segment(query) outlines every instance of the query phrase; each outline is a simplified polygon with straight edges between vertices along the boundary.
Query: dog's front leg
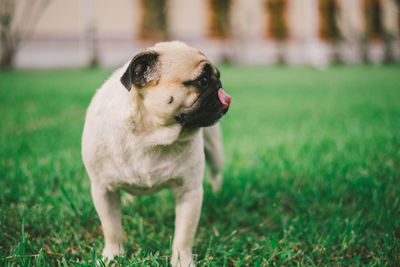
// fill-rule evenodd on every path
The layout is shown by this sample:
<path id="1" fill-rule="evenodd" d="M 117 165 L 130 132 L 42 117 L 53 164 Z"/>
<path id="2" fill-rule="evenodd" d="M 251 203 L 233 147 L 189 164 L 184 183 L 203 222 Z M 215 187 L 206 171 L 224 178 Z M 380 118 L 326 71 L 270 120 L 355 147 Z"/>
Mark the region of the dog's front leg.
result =
<path id="1" fill-rule="evenodd" d="M 120 192 L 118 191 L 112 192 L 103 187 L 92 182 L 91 187 L 91 191 L 94 204 L 97 212 L 100 218 L 104 236 L 105 244 L 103 251 L 103 257 L 109 260 L 113 259 L 116 256 L 124 253 L 123 244 L 123 233 L 121 221 L 121 209 Z"/>
<path id="2" fill-rule="evenodd" d="M 171 264 L 173 267 L 177 266 L 181 267 L 194 266 L 192 255 L 192 246 L 200 215 L 203 195 L 203 189 L 201 185 L 200 187 L 187 191 L 181 188 L 174 190 L 174 194 L 176 198 L 176 208 L 175 231 L 173 243 L 173 252 L 171 260 Z"/>

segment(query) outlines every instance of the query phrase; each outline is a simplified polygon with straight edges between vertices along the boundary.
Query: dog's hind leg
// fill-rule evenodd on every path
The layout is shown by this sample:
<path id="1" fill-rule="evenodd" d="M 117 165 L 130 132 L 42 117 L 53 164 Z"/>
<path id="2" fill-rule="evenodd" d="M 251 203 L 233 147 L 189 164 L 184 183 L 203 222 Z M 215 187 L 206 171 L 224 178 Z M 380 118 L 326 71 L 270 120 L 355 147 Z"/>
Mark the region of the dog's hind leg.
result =
<path id="1" fill-rule="evenodd" d="M 98 185 L 92 181 L 91 188 L 92 197 L 95 207 L 100 219 L 103 231 L 105 243 L 104 249 L 102 254 L 105 259 L 112 260 L 116 256 L 124 254 L 123 241 L 123 232 L 121 220 L 121 208 L 120 191 L 112 192 L 100 185 Z"/>
<path id="2" fill-rule="evenodd" d="M 133 195 L 126 192 L 122 192 L 121 199 L 122 204 L 125 205 L 129 205 L 135 203 L 135 196 L 133 196 Z"/>
<path id="3" fill-rule="evenodd" d="M 203 128 L 204 144 L 204 148 L 206 160 L 208 168 L 208 172 L 207 179 L 211 185 L 214 193 L 218 192 L 221 188 L 222 182 L 223 160 L 224 160 L 223 156 L 222 137 L 220 125 L 218 122 L 216 125 L 209 127 Z"/>

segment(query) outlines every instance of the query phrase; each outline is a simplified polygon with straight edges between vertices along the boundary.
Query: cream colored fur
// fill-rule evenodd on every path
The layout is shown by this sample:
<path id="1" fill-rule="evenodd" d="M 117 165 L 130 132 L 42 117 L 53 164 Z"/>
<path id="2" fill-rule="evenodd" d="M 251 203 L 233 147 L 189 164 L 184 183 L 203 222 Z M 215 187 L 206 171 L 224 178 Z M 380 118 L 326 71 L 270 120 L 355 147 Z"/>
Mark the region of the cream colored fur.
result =
<path id="1" fill-rule="evenodd" d="M 176 211 L 175 230 L 171 262 L 172 266 L 185 266 L 194 265 L 192 257 L 192 245 L 200 214 L 203 195 L 202 182 L 205 162 L 204 151 L 206 151 L 212 185 L 214 190 L 219 190 L 221 183 L 222 157 L 221 134 L 219 125 L 190 131 L 184 130 L 174 119 L 174 114 L 181 108 L 189 107 L 197 97 L 197 92 L 182 85 L 183 81 L 193 79 L 200 73 L 202 64 L 210 61 L 198 51 L 179 42 L 161 43 L 150 49 L 160 54 L 161 68 L 161 80 L 142 89 L 133 88 L 129 91 L 121 84 L 120 79 L 130 62 L 114 72 L 111 76 L 95 94 L 87 111 L 82 141 L 82 154 L 84 163 L 91 181 L 91 191 L 94 204 L 101 221 L 105 242 L 103 256 L 109 259 L 124 253 L 120 203 L 120 189 L 135 195 L 152 194 L 164 188 L 171 188 L 176 198 Z M 172 95 L 174 100 L 172 104 L 167 104 Z"/>

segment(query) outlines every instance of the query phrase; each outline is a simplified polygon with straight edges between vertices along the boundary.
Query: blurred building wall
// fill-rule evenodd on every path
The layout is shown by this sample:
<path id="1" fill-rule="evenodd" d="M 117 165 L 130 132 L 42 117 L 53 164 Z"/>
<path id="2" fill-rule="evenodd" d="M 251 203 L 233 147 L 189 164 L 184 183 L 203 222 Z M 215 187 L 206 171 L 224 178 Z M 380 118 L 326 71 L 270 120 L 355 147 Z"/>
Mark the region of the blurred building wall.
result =
<path id="1" fill-rule="evenodd" d="M 23 42 L 16 58 L 17 67 L 59 67 L 88 65 L 94 59 L 102 65 L 108 66 L 121 64 L 146 47 L 158 41 L 179 39 L 202 50 L 215 61 L 228 61 L 249 64 L 270 64 L 280 62 L 292 64 L 310 64 L 320 66 L 336 61 L 351 62 L 396 60 L 400 60 L 399 21 L 400 2 L 396 0 L 190 0 L 119 0 L 115 1 L 99 0 L 51 0 L 35 28 L 33 36 Z M 340 39 L 321 37 L 321 24 L 327 14 L 322 8 L 329 4 L 336 5 L 337 13 L 333 17 L 340 31 Z M 368 39 L 366 22 L 371 13 L 381 15 L 380 19 L 383 26 L 383 36 Z M 165 13 L 166 20 L 160 30 L 163 34 L 143 34 L 143 29 L 147 29 L 145 18 L 155 19 L 156 11 Z M 380 12 L 366 11 L 366 5 L 372 3 L 380 7 Z M 33 0 L 17 0 L 19 7 Z M 163 4 L 162 10 L 156 9 Z"/>

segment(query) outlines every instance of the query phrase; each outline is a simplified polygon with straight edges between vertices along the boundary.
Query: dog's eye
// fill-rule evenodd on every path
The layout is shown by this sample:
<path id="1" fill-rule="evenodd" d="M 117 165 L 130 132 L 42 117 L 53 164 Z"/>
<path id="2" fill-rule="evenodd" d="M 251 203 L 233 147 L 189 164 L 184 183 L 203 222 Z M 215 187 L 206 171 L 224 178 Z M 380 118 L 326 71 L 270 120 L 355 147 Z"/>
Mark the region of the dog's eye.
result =
<path id="1" fill-rule="evenodd" d="M 203 89 L 204 89 L 208 88 L 208 84 L 209 82 L 207 77 L 202 77 L 199 82 L 200 87 Z"/>

